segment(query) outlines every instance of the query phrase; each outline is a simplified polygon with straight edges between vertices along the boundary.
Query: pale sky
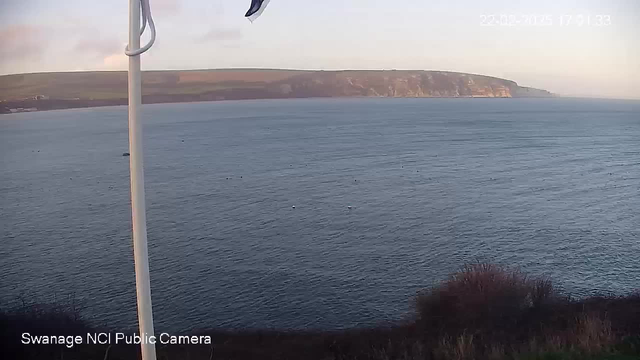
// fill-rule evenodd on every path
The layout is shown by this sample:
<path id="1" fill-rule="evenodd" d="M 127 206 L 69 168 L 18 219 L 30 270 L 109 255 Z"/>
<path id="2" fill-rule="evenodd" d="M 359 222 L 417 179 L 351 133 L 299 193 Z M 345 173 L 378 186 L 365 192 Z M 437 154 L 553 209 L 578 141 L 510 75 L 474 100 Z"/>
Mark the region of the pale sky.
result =
<path id="1" fill-rule="evenodd" d="M 640 99 L 640 1 L 636 0 L 451 0 L 441 1 L 419 0 L 272 0 L 262 17 L 252 24 L 243 17 L 251 0 L 150 0 L 158 31 L 157 44 L 141 58 L 144 70 L 229 68 L 236 67 L 340 70 L 345 69 L 388 69 L 443 70 L 476 73 L 512 79 L 522 85 L 546 89 L 563 95 L 632 98 Z M 128 0 L 0 0 L 0 74 L 54 71 L 103 70 L 125 70 L 127 58 L 122 53 L 127 40 Z M 482 15 L 514 15 L 520 20 L 529 15 L 551 15 L 552 25 L 481 26 Z M 583 14 L 591 16 L 591 26 L 561 26 L 560 21 Z M 597 26 L 598 16 L 610 16 L 610 26 Z"/>

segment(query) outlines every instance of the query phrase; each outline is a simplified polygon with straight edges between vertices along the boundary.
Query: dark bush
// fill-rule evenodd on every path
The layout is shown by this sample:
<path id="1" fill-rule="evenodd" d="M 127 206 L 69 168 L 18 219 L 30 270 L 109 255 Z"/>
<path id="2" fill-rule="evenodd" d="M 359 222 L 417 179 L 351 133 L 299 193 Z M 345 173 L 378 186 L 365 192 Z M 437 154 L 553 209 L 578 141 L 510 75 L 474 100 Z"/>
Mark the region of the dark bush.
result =
<path id="1" fill-rule="evenodd" d="M 527 323 L 534 314 L 540 313 L 543 308 L 557 301 L 558 297 L 550 281 L 543 279 L 531 279 L 518 270 L 490 264 L 477 263 L 464 267 L 441 284 L 418 295 L 416 299 L 418 322 L 425 332 L 456 336 L 465 332 L 473 334 L 490 333 L 496 334 L 501 333 L 513 335 L 514 331 L 521 332 L 529 327 Z"/>

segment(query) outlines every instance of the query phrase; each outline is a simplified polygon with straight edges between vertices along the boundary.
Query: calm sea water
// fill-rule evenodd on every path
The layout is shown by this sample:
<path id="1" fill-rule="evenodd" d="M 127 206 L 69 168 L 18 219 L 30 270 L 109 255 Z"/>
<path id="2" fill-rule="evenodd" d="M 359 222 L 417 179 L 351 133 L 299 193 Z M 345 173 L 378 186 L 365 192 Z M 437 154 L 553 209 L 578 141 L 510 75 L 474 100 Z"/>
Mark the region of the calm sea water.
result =
<path id="1" fill-rule="evenodd" d="M 156 328 L 176 331 L 207 327 L 343 328 L 403 319 L 411 310 L 411 298 L 418 289 L 434 284 L 465 263 L 480 259 L 517 266 L 534 274 L 547 274 L 572 295 L 599 292 L 625 293 L 640 287 L 640 102 L 566 99 L 344 99 L 228 102 L 144 106 L 146 176 L 151 275 Z M 85 305 L 84 315 L 95 323 L 130 328 L 136 324 L 128 174 L 128 144 L 126 107 L 0 115 L 0 275 L 0 301 L 4 305 L 14 304 L 19 296 L 42 302 L 58 301 L 72 294 Z"/>

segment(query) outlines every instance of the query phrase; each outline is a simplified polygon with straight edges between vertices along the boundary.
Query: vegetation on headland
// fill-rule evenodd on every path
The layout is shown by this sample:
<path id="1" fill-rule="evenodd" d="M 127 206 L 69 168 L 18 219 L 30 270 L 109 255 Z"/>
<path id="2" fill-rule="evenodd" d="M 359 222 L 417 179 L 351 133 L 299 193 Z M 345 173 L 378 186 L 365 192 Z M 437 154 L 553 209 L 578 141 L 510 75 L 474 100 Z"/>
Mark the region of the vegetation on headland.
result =
<path id="1" fill-rule="evenodd" d="M 328 97 L 542 97 L 553 96 L 548 91 L 522 87 L 513 81 L 481 75 L 439 71 L 388 70 L 384 71 L 321 71 L 254 69 L 222 69 L 217 70 L 163 71 L 149 71 L 143 73 L 143 103 L 168 103 L 227 100 Z M 0 76 L 0 113 L 118 105 L 127 105 L 127 72 L 67 72 L 63 73 L 37 73 Z"/>
<path id="2" fill-rule="evenodd" d="M 363 359 L 502 360 L 577 360 L 582 359 L 621 360 L 640 359 L 640 294 L 574 299 L 564 296 L 546 278 L 531 278 L 517 270 L 486 264 L 473 264 L 465 267 L 440 284 L 417 295 L 415 301 L 416 316 L 414 320 L 396 326 L 338 331 L 261 331 L 233 332 L 213 330 L 197 333 L 211 336 L 212 345 L 157 345 L 158 359 Z M 88 325 L 73 306 L 24 306 L 20 309 L 2 312 L 0 334 L 5 354 L 15 354 L 10 358 L 31 359 L 139 359 L 139 347 L 134 345 L 79 345 L 70 349 L 64 346 L 22 345 L 19 338 L 23 332 L 46 335 L 81 335 L 86 337 L 87 332 L 106 331 Z"/>

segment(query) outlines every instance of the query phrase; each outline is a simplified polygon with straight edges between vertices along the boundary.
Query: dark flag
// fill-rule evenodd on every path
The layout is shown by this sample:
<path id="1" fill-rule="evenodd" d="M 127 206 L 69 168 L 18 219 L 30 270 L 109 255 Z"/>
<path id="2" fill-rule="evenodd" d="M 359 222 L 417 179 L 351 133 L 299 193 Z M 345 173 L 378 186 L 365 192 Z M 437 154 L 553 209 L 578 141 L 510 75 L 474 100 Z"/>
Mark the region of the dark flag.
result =
<path id="1" fill-rule="evenodd" d="M 252 22 L 260 16 L 267 6 L 270 1 L 271 0 L 252 0 L 250 9 L 249 9 L 245 15 L 248 19 Z"/>

